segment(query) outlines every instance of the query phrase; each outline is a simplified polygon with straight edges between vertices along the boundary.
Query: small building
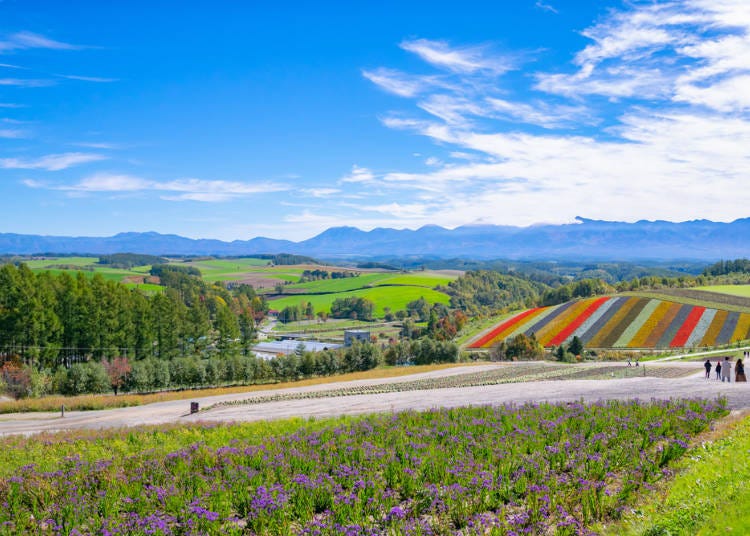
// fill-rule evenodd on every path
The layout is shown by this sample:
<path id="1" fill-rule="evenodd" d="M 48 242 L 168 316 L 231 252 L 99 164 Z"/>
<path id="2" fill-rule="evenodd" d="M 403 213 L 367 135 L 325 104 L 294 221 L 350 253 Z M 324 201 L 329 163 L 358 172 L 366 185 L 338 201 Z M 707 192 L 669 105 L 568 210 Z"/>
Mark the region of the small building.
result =
<path id="1" fill-rule="evenodd" d="M 370 332 L 365 330 L 344 330 L 344 346 L 348 347 L 358 341 L 363 342 L 370 342 Z"/>

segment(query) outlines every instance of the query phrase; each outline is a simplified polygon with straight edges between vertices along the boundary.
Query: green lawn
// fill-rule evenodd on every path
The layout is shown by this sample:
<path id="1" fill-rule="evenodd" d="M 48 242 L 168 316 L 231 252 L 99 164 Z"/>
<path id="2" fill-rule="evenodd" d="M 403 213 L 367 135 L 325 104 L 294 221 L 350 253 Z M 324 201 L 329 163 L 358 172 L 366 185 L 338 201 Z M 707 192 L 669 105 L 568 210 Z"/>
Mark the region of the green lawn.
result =
<path id="1" fill-rule="evenodd" d="M 379 318 L 383 316 L 385 307 L 389 307 L 394 312 L 405 308 L 408 303 L 423 297 L 430 303 L 450 303 L 447 295 L 429 288 L 419 287 L 396 286 L 390 287 L 384 285 L 371 288 L 331 294 L 317 295 L 295 295 L 269 301 L 271 308 L 281 310 L 286 307 L 299 304 L 303 302 L 311 302 L 316 310 L 330 312 L 330 307 L 335 299 L 353 296 L 369 299 L 375 303 L 375 316 Z"/>
<path id="2" fill-rule="evenodd" d="M 159 285 L 147 283 L 143 284 L 131 283 L 124 283 L 125 286 L 129 288 L 136 288 L 146 293 L 151 294 L 164 291 L 165 287 Z"/>
<path id="3" fill-rule="evenodd" d="M 97 266 L 98 257 L 50 257 L 50 258 L 31 260 L 24 260 L 23 262 L 31 269 L 35 271 L 41 271 L 51 266 L 67 265 L 80 267 L 91 266 Z"/>
<path id="4" fill-rule="evenodd" d="M 648 535 L 652 536 L 683 535 L 707 536 L 731 534 L 750 534 L 750 496 L 747 492 L 747 484 L 750 480 L 750 418 L 745 418 L 729 426 L 714 440 L 701 443 L 688 452 L 675 468 L 676 476 L 673 481 L 659 488 L 642 499 L 641 505 L 625 516 L 623 521 L 608 527 L 601 533 L 609 535 Z"/>
<path id="5" fill-rule="evenodd" d="M 326 279 L 306 282 L 287 286 L 286 289 L 303 289 L 308 292 L 318 293 L 327 292 L 341 292 L 359 289 L 377 284 L 383 280 L 389 278 L 389 274 L 381 273 L 369 273 L 355 277 L 336 279 Z"/>
<path id="6" fill-rule="evenodd" d="M 750 298 L 750 285 L 716 285 L 712 286 L 695 287 L 695 290 L 700 290 L 721 293 L 730 295 Z"/>
<path id="7" fill-rule="evenodd" d="M 411 273 L 395 275 L 381 281 L 377 284 L 388 285 L 402 285 L 417 286 L 433 288 L 439 285 L 445 286 L 456 278 L 428 272 Z"/>

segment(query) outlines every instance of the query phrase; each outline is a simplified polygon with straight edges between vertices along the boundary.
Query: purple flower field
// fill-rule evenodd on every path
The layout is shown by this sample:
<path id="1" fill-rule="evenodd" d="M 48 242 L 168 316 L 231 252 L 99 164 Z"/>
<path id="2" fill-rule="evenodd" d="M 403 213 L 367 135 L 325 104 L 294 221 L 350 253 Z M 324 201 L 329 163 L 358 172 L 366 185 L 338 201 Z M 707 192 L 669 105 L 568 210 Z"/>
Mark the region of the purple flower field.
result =
<path id="1" fill-rule="evenodd" d="M 60 459 L 43 467 L 27 465 L 0 480 L 0 534 L 168 534 L 380 535 L 589 534 L 593 522 L 614 518 L 637 497 L 639 491 L 670 475 L 668 464 L 685 451 L 691 438 L 726 411 L 720 402 L 686 400 L 644 403 L 638 401 L 464 408 L 376 415 L 306 424 L 295 433 L 270 437 L 262 441 L 242 439 L 242 426 L 222 426 L 205 429 L 206 440 L 170 450 L 150 449 L 137 452 L 138 432 L 128 434 L 135 454 L 102 459 L 65 454 L 66 449 L 50 443 L 48 453 Z"/>

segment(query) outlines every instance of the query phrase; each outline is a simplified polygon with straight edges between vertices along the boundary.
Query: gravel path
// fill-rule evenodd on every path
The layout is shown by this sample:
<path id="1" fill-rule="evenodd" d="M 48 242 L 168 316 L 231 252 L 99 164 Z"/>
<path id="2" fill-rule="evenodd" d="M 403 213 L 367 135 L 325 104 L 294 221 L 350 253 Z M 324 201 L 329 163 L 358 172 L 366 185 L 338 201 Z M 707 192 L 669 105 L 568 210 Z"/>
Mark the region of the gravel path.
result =
<path id="1" fill-rule="evenodd" d="M 452 388 L 263 403 L 248 405 L 220 406 L 192 415 L 188 414 L 189 400 L 156 403 L 144 406 L 97 411 L 67 412 L 63 419 L 58 413 L 9 414 L 0 416 L 0 434 L 22 434 L 69 429 L 117 427 L 181 422 L 185 423 L 201 421 L 251 421 L 292 417 L 319 417 L 440 407 L 549 401 L 554 402 L 579 400 L 592 401 L 603 399 L 666 399 L 676 397 L 694 397 L 713 398 L 725 396 L 731 409 L 750 409 L 750 384 L 729 384 L 703 379 L 703 369 L 695 363 L 668 364 L 672 367 L 677 365 L 696 369 L 696 374 L 676 379 L 653 378 L 649 377 L 605 380 L 559 380 L 474 387 Z M 204 408 L 220 402 L 245 399 L 268 394 L 289 393 L 408 381 L 489 370 L 509 365 L 493 364 L 470 367 L 459 367 L 395 378 L 343 382 L 295 388 L 216 396 L 194 399 Z M 650 362 L 647 366 L 661 366 Z"/>

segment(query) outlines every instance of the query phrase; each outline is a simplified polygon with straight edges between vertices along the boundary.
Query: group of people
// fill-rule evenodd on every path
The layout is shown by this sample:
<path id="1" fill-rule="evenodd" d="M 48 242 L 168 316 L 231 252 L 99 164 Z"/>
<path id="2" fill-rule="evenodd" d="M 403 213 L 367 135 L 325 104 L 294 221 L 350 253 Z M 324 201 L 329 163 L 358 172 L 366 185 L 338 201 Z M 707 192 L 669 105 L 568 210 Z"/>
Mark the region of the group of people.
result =
<path id="1" fill-rule="evenodd" d="M 715 372 L 717 380 L 731 382 L 732 361 L 731 361 L 729 356 L 725 356 L 723 360 L 719 358 L 716 363 L 715 368 L 708 358 L 704 363 L 705 373 L 705 378 L 710 379 L 712 368 Z M 747 382 L 744 370 L 743 359 L 738 359 L 734 366 L 735 374 L 735 382 Z M 743 355 L 746 359 L 750 356 L 750 352 L 745 351 Z"/>

